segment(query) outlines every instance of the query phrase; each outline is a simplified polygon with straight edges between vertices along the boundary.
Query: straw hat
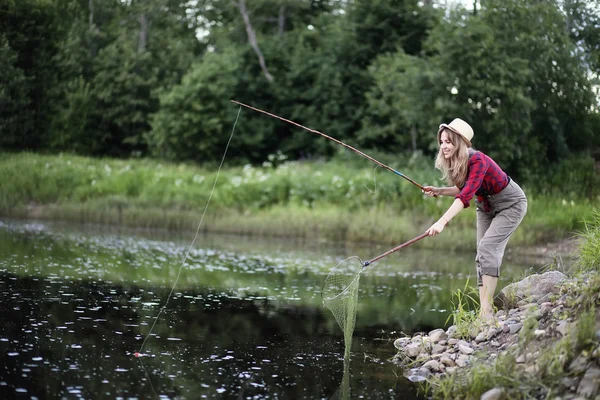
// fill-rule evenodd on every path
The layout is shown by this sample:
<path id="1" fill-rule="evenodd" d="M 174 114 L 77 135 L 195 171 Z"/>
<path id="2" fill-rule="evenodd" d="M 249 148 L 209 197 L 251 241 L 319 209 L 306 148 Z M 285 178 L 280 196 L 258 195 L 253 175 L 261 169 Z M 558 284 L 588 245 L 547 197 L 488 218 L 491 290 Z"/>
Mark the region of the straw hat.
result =
<path id="1" fill-rule="evenodd" d="M 468 146 L 468 147 L 472 147 L 471 140 L 473 138 L 474 134 L 472 127 L 466 122 L 460 118 L 456 118 L 449 124 L 440 124 L 438 131 L 438 142 L 440 141 L 441 133 L 443 129 L 447 129 L 459 135 L 464 139 Z"/>

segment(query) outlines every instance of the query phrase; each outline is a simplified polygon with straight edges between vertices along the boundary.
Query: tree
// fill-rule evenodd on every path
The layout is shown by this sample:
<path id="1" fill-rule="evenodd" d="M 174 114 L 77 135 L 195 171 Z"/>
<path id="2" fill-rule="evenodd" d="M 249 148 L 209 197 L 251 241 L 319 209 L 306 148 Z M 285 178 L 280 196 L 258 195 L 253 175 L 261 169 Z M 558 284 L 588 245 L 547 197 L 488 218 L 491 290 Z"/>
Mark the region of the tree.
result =
<path id="1" fill-rule="evenodd" d="M 160 97 L 160 109 L 152 118 L 152 130 L 146 137 L 154 155 L 173 160 L 192 160 L 200 162 L 217 159 L 224 149 L 227 138 L 226 134 L 230 126 L 231 108 L 229 101 L 237 83 L 235 76 L 238 69 L 239 53 L 233 48 L 220 53 L 208 52 L 190 70 L 183 78 L 181 84 L 175 85 L 172 90 L 164 93 Z"/>

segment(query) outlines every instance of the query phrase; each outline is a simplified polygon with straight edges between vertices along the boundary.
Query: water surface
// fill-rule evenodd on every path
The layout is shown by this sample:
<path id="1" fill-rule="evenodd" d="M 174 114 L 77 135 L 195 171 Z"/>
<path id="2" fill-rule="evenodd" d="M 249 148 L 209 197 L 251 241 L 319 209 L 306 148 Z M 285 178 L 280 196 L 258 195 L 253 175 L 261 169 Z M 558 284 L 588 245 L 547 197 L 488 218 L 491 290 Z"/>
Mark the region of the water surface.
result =
<path id="1" fill-rule="evenodd" d="M 321 305 L 320 288 L 331 268 L 352 254 L 367 260 L 389 249 L 379 246 L 338 246 L 329 244 L 215 235 L 200 236 L 181 266 L 194 234 L 174 234 L 37 222 L 0 220 L 0 308 L 3 321 L 0 327 L 0 398 L 46 398 L 299 398 L 314 399 L 338 397 L 361 398 L 420 398 L 416 387 L 403 377 L 403 371 L 389 360 L 395 353 L 392 341 L 401 335 L 443 327 L 452 306 L 451 292 L 473 281 L 473 255 L 440 253 L 410 247 L 377 262 L 361 278 L 356 328 L 348 370 L 344 374 L 342 333 L 330 312 Z M 524 275 L 531 266 L 507 257 L 500 286 Z"/>

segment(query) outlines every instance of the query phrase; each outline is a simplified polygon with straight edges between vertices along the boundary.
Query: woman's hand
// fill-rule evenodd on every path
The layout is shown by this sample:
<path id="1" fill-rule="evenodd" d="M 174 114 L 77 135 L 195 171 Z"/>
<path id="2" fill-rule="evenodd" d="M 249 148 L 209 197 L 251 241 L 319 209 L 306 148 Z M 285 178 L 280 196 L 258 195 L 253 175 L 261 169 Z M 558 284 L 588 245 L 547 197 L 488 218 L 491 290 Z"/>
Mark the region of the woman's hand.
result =
<path id="1" fill-rule="evenodd" d="M 445 226 L 448 223 L 444 220 L 443 216 L 442 218 L 432 225 L 426 232 L 427 232 L 429 236 L 434 236 L 440 233 L 444 230 Z"/>
<path id="2" fill-rule="evenodd" d="M 441 193 L 441 188 L 436 187 L 432 186 L 424 186 L 423 189 L 423 193 L 430 197 L 435 197 L 440 195 Z"/>

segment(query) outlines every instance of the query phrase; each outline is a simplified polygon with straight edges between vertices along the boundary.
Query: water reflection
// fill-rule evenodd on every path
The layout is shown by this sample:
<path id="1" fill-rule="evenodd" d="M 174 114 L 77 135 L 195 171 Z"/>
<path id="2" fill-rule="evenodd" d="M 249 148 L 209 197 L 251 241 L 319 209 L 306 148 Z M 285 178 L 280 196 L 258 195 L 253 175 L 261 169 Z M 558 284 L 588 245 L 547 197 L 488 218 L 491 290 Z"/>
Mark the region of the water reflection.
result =
<path id="1" fill-rule="evenodd" d="M 0 225 L 0 310 L 3 320 L 0 330 L 0 397 L 99 397 L 146 398 L 159 396 L 189 398 L 329 398 L 336 393 L 353 398 L 417 398 L 416 388 L 402 376 L 402 371 L 388 361 L 394 354 L 392 341 L 401 334 L 438 327 L 447 319 L 451 290 L 463 286 L 471 263 L 462 256 L 446 257 L 442 266 L 433 254 L 407 251 L 374 267 L 361 278 L 357 322 L 350 365 L 343 365 L 343 336 L 331 314 L 322 307 L 319 291 L 327 272 L 347 250 L 319 248 L 303 251 L 289 244 L 254 245 L 246 251 L 235 251 L 230 241 L 213 239 L 213 245 L 200 245 L 191 252 L 175 291 L 138 358 L 134 357 L 170 291 L 187 244 L 131 235 L 76 231 L 73 227 L 57 229 L 50 225 L 7 222 Z"/>

